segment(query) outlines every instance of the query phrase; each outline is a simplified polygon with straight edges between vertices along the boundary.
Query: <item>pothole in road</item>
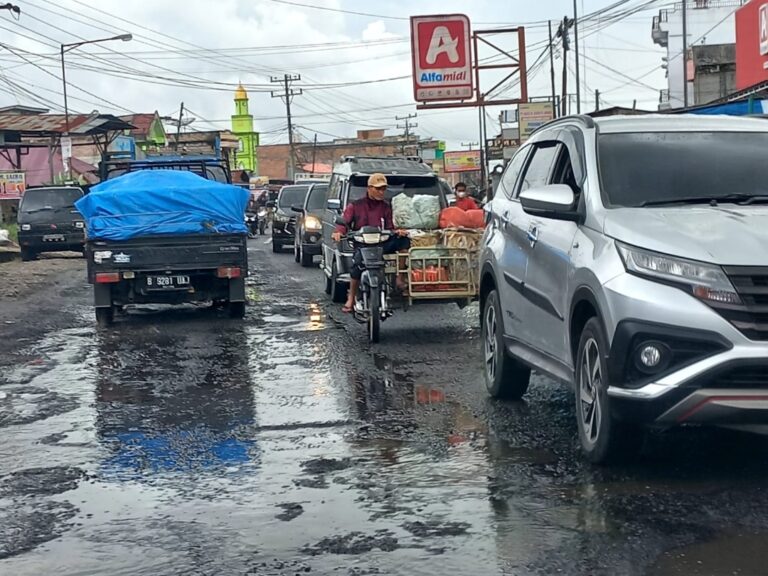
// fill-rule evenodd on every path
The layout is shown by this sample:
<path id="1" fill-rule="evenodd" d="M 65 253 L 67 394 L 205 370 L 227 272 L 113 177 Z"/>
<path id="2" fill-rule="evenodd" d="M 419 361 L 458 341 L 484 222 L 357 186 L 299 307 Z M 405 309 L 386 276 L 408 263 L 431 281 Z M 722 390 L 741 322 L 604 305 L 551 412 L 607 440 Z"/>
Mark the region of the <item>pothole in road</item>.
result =
<path id="1" fill-rule="evenodd" d="M 390 530 L 382 529 L 372 535 L 368 535 L 361 532 L 352 532 L 348 534 L 329 537 L 323 539 L 315 545 L 305 547 L 301 552 L 314 556 L 323 554 L 356 555 L 367 553 L 377 549 L 386 552 L 396 551 L 400 547 L 398 540 Z"/>
<path id="2" fill-rule="evenodd" d="M 77 399 L 37 387 L 20 387 L 9 389 L 4 388 L 0 393 L 0 428 L 13 425 L 28 424 L 72 411 L 78 407 Z"/>
<path id="3" fill-rule="evenodd" d="M 77 509 L 69 503 L 51 502 L 46 502 L 42 504 L 33 505 L 17 504 L 0 508 L 0 559 L 8 558 L 31 550 L 41 544 L 52 540 L 58 537 L 63 533 L 66 523 L 77 514 Z"/>
<path id="4" fill-rule="evenodd" d="M 85 473 L 78 468 L 61 466 L 48 468 L 32 468 L 13 472 L 0 480 L 0 496 L 8 497 L 36 495 L 50 495 L 59 494 L 77 488 L 79 480 L 85 477 Z"/>
<path id="5" fill-rule="evenodd" d="M 402 527 L 414 536 L 418 538 L 457 536 L 467 534 L 470 524 L 463 522 L 443 522 L 432 520 L 424 522 L 419 521 L 403 523 Z"/>
<path id="6" fill-rule="evenodd" d="M 285 504 L 281 504 L 277 507 L 281 508 L 283 512 L 277 515 L 276 518 L 282 521 L 286 521 L 287 522 L 292 520 L 304 513 L 303 505 L 296 503 L 287 503 Z"/>

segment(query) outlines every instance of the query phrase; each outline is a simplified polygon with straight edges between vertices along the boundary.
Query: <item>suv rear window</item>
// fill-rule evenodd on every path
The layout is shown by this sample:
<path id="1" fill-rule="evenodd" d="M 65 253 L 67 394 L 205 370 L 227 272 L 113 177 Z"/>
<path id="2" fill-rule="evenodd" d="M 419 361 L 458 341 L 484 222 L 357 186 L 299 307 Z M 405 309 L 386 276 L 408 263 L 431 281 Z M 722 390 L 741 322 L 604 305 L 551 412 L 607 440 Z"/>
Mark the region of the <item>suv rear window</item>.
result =
<path id="1" fill-rule="evenodd" d="M 644 133 L 604 134 L 598 140 L 601 182 L 608 205 L 619 207 L 637 207 L 647 203 L 715 197 L 731 194 L 764 195 L 768 178 L 768 164 L 765 160 L 765 152 L 768 147 L 768 133 L 730 132 L 652 132 Z"/>
<path id="2" fill-rule="evenodd" d="M 441 200 L 441 207 L 445 207 L 445 197 L 442 192 L 438 178 L 435 176 L 405 176 L 387 175 L 388 186 L 387 190 L 386 197 L 389 200 L 398 195 L 404 193 L 411 197 L 415 195 L 426 195 L 439 196 Z M 367 184 L 368 176 L 352 176 L 348 203 L 353 202 L 364 197 L 367 193 Z"/>
<path id="3" fill-rule="evenodd" d="M 70 188 L 48 188 L 46 189 L 31 189 L 26 191 L 21 201 L 20 210 L 27 213 L 35 211 L 50 210 L 54 210 L 73 207 L 75 202 L 83 196 L 82 190 Z"/>

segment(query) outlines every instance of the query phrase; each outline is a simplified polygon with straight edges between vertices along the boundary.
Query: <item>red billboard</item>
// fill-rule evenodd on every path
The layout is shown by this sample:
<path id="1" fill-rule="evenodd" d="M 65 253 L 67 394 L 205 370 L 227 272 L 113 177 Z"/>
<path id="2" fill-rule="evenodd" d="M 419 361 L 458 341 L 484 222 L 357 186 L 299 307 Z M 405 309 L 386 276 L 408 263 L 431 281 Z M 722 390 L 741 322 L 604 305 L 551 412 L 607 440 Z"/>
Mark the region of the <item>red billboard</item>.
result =
<path id="1" fill-rule="evenodd" d="M 411 33 L 414 97 L 417 102 L 449 100 L 466 100 L 472 98 L 474 88 L 470 42 L 470 23 L 467 16 L 458 14 L 448 15 L 416 16 L 411 17 Z"/>
<path id="2" fill-rule="evenodd" d="M 768 81 L 768 0 L 752 0 L 736 12 L 736 86 L 738 90 L 748 88 L 761 82 Z"/>

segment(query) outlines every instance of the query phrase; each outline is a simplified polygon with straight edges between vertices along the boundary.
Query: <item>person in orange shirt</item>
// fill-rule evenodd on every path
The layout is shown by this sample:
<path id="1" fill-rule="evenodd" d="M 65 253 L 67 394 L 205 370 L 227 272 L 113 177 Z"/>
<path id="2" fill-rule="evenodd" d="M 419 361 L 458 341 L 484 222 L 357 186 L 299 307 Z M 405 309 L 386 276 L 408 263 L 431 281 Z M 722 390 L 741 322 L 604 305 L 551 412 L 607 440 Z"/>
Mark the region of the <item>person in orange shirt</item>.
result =
<path id="1" fill-rule="evenodd" d="M 478 209 L 478 206 L 474 199 L 468 195 L 466 183 L 460 182 L 455 185 L 456 199 L 454 205 L 459 208 L 465 211 Z"/>

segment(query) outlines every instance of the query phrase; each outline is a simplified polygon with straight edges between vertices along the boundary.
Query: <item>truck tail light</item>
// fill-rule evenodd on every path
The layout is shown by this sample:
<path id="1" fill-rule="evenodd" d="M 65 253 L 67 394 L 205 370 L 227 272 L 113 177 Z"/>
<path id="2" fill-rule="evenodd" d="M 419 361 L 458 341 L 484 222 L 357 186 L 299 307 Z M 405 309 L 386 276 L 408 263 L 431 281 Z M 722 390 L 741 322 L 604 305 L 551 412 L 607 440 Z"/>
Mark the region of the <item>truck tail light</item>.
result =
<path id="1" fill-rule="evenodd" d="M 97 273 L 95 277 L 95 282 L 99 284 L 112 283 L 116 283 L 120 281 L 120 272 L 111 272 L 109 273 Z"/>
<path id="2" fill-rule="evenodd" d="M 216 274 L 218 278 L 228 278 L 226 279 L 241 278 L 241 269 L 238 267 L 219 267 Z"/>

